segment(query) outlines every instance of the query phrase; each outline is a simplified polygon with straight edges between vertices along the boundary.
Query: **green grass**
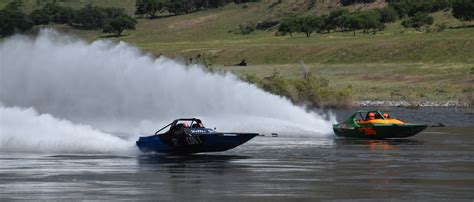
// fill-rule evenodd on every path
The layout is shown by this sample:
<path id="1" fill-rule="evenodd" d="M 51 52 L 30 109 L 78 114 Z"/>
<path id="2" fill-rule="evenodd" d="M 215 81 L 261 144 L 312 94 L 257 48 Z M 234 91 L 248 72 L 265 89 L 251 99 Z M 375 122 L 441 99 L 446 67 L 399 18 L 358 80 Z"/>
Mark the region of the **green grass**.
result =
<path id="1" fill-rule="evenodd" d="M 464 101 L 464 91 L 469 90 L 474 90 L 472 84 L 473 73 L 471 69 L 474 67 L 472 64 L 458 63 L 366 63 L 362 64 L 307 64 L 313 74 L 329 79 L 331 88 L 341 89 L 351 85 L 353 90 L 353 96 L 355 100 L 399 100 L 422 101 L 432 101 L 441 102 L 451 100 L 459 100 Z M 270 76 L 274 70 L 280 71 L 282 75 L 285 75 L 290 78 L 302 78 L 302 68 L 298 63 L 293 65 L 259 65 L 243 67 L 233 66 L 219 66 L 217 69 L 233 72 L 238 75 L 254 74 L 261 78 Z"/>
<path id="2" fill-rule="evenodd" d="M 336 5 L 333 0 L 326 3 L 317 3 L 315 8 L 307 9 L 307 1 L 303 0 L 284 1 L 282 4 L 269 8 L 274 1 L 264 0 L 260 3 L 249 3 L 248 7 L 232 4 L 223 8 L 207 10 L 184 15 L 151 19 L 139 19 L 135 31 L 124 31 L 125 36 L 118 38 L 111 38 L 99 30 L 93 31 L 71 29 L 66 26 L 52 26 L 64 31 L 90 41 L 105 38 L 116 41 L 125 41 L 155 55 L 163 54 L 169 57 L 181 56 L 187 58 L 200 54 L 214 67 L 231 71 L 241 75 L 248 73 L 253 73 L 261 77 L 268 76 L 275 68 L 286 77 L 297 77 L 300 73 L 300 60 L 312 67 L 313 72 L 331 80 L 330 85 L 336 89 L 352 85 L 355 100 L 426 100 L 441 101 L 462 99 L 468 91 L 471 95 L 474 90 L 471 70 L 474 66 L 474 28 L 458 28 L 464 25 L 474 25 L 474 22 L 464 23 L 452 17 L 450 12 L 438 12 L 433 14 L 436 24 L 446 24 L 449 28 L 441 32 L 420 33 L 412 29 L 402 29 L 400 21 L 387 25 L 385 30 L 374 35 L 363 35 L 359 31 L 355 37 L 350 33 L 333 32 L 328 34 L 316 34 L 309 38 L 301 34 L 291 36 L 275 36 L 275 30 L 259 31 L 253 34 L 245 35 L 230 33 L 230 31 L 237 29 L 239 24 L 280 18 L 291 12 L 303 12 L 307 14 L 324 14 Z M 134 14 L 134 0 L 61 0 L 61 5 L 79 8 L 88 2 L 98 6 L 111 6 L 125 8 L 129 14 Z M 385 6 L 383 3 L 347 7 L 351 10 Z M 26 10 L 31 10 L 38 6 L 34 0 L 24 0 Z M 225 66 L 239 63 L 243 58 L 251 65 L 246 67 L 233 67 Z M 9 0 L 0 0 L 0 6 L 4 5 Z"/>
<path id="3" fill-rule="evenodd" d="M 209 58 L 212 64 L 220 65 L 237 63 L 244 58 L 251 64 L 293 64 L 303 60 L 308 63 L 371 63 L 422 62 L 437 63 L 452 62 L 473 63 L 474 47 L 473 41 L 474 35 L 474 29 L 470 28 L 460 29 L 447 29 L 442 32 L 419 33 L 411 29 L 406 30 L 400 26 L 400 22 L 389 24 L 385 30 L 375 35 L 363 35 L 359 33 L 354 37 L 349 33 L 314 34 L 310 39 L 301 34 L 297 34 L 293 37 L 287 36 L 274 36 L 274 31 L 258 31 L 254 34 L 244 35 L 229 33 L 241 24 L 251 21 L 258 21 L 265 18 L 265 15 L 260 17 L 254 13 L 263 13 L 262 8 L 256 6 L 243 9 L 240 5 L 232 5 L 222 9 L 215 9 L 184 15 L 150 20 L 140 18 L 135 31 L 126 31 L 125 36 L 113 40 L 122 40 L 138 46 L 143 49 L 156 55 L 163 54 L 173 57 L 179 55 L 186 57 L 190 57 L 201 54 Z M 452 27 L 460 27 L 461 23 L 446 13 L 435 13 L 436 22 L 443 22 Z M 76 34 L 91 40 L 106 36 L 99 32 L 87 33 L 82 31 Z"/>

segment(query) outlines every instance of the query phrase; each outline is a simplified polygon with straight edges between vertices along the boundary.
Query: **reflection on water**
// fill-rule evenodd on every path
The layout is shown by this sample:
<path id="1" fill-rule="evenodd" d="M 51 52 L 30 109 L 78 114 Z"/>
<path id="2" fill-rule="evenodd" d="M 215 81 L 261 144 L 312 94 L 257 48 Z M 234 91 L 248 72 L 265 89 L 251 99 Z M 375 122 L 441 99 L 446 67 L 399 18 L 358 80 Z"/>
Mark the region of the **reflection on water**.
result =
<path id="1" fill-rule="evenodd" d="M 241 147 L 226 152 L 207 155 L 203 154 L 183 156 L 175 156 L 151 154 L 135 156 L 27 154 L 0 153 L 0 199 L 57 199 L 61 200 L 82 199 L 111 200 L 121 199 L 142 200 L 245 200 L 358 199 L 396 199 L 400 200 L 455 199 L 474 199 L 474 142 L 472 136 L 472 128 L 432 128 L 410 139 L 394 140 L 370 140 L 342 139 L 331 137 L 257 137 Z"/>
<path id="2" fill-rule="evenodd" d="M 358 145 L 362 145 L 367 146 L 368 149 L 372 151 L 379 150 L 389 150 L 398 149 L 396 145 L 420 145 L 424 143 L 424 142 L 420 140 L 410 139 L 393 139 L 381 140 L 359 139 L 346 139 L 340 138 L 342 139 L 335 139 L 334 141 L 338 147 L 349 146 Z"/>

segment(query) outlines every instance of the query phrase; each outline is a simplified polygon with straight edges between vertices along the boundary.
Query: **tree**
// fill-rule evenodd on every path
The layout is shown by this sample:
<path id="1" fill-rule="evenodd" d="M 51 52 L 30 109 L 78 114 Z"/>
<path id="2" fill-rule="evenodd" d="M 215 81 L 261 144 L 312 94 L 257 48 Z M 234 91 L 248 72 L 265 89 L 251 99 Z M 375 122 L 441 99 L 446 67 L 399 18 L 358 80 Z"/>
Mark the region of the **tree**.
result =
<path id="1" fill-rule="evenodd" d="M 363 33 L 365 34 L 370 32 L 371 30 L 374 35 L 379 30 L 383 30 L 385 27 L 383 23 L 381 22 L 381 18 L 379 14 L 377 12 L 371 11 L 363 11 L 359 13 L 361 20 L 361 28 L 363 29 Z"/>
<path id="2" fill-rule="evenodd" d="M 374 33 L 375 35 L 378 30 L 383 30 L 385 27 L 381 20 L 380 14 L 376 11 L 362 11 L 358 12 L 354 12 L 350 14 L 348 18 L 344 27 L 350 31 L 353 31 L 353 35 L 355 36 L 355 30 L 362 29 L 363 29 L 363 31 L 364 35 L 370 32 Z"/>
<path id="3" fill-rule="evenodd" d="M 298 21 L 297 17 L 293 16 L 290 16 L 290 17 L 283 19 L 281 23 L 280 24 L 278 31 L 281 33 L 286 34 L 286 33 L 290 34 L 290 37 L 292 37 L 292 33 L 296 32 L 298 29 Z"/>
<path id="4" fill-rule="evenodd" d="M 351 31 L 353 31 L 353 36 L 357 35 L 356 34 L 355 30 L 362 29 L 363 25 L 362 26 L 363 21 L 359 14 L 360 13 L 352 13 L 349 18 L 347 22 L 347 23 L 346 27 Z"/>
<path id="5" fill-rule="evenodd" d="M 474 1 L 470 0 L 459 0 L 453 3 L 453 8 L 452 12 L 454 17 L 461 20 L 466 21 L 474 20 Z"/>
<path id="6" fill-rule="evenodd" d="M 135 30 L 135 26 L 137 22 L 136 20 L 129 16 L 120 16 L 111 20 L 104 26 L 103 31 L 105 33 L 114 33 L 116 37 L 117 36 L 120 36 L 124 30 Z"/>
<path id="7" fill-rule="evenodd" d="M 36 9 L 38 10 L 34 10 L 30 15 L 31 20 L 32 19 L 34 24 L 37 25 L 45 25 L 50 23 L 51 22 L 51 18 L 49 14 L 43 9 Z"/>
<path id="8" fill-rule="evenodd" d="M 156 17 L 157 13 L 163 9 L 165 8 L 165 4 L 164 0 L 137 0 L 136 3 L 136 10 L 135 14 L 139 15 L 144 14 L 148 15 L 150 19 Z"/>
<path id="9" fill-rule="evenodd" d="M 405 28 L 409 28 L 411 27 L 416 28 L 414 29 L 418 31 L 422 30 L 420 28 L 426 25 L 432 25 L 434 21 L 433 17 L 426 13 L 417 13 L 416 15 L 412 17 L 407 20 L 403 21 L 402 24 Z"/>
<path id="10" fill-rule="evenodd" d="M 90 5 L 92 4 L 87 4 L 87 5 L 77 11 L 77 16 L 74 21 L 76 23 L 86 29 L 94 29 L 101 28 L 105 23 L 106 19 L 106 15 L 103 10 L 104 9 L 94 6 Z"/>
<path id="11" fill-rule="evenodd" d="M 310 37 L 313 32 L 321 32 L 325 22 L 324 22 L 323 18 L 316 16 L 303 16 L 305 17 L 300 17 L 298 20 L 297 27 L 298 25 L 298 31 L 301 32 L 305 33 L 307 37 Z"/>
<path id="12" fill-rule="evenodd" d="M 23 4 L 21 0 L 15 0 L 9 3 L 5 6 L 4 10 L 11 11 L 20 11 L 21 7 L 23 7 Z"/>
<path id="13" fill-rule="evenodd" d="M 418 13 L 420 12 L 427 13 L 431 13 L 439 11 L 445 9 L 450 8 L 452 5 L 453 0 L 421 0 L 423 1 L 417 0 L 387 0 L 389 4 L 389 6 L 395 9 L 398 13 L 400 17 L 404 18 L 408 17 L 412 17 Z M 469 1 L 471 0 L 467 0 L 465 1 Z"/>
<path id="14" fill-rule="evenodd" d="M 69 7 L 64 7 L 56 5 L 57 4 L 47 3 L 43 8 L 34 10 L 30 15 L 35 24 L 35 25 L 44 24 L 48 24 L 52 22 L 60 24 L 72 24 L 77 15 L 75 10 Z"/>
<path id="15" fill-rule="evenodd" d="M 337 10 L 333 10 L 326 19 L 326 23 L 328 31 L 329 30 L 336 30 L 338 27 L 342 32 L 347 22 L 347 21 L 349 17 L 349 11 L 345 9 L 335 9 Z"/>
<path id="16" fill-rule="evenodd" d="M 379 14 L 381 18 L 380 21 L 383 23 L 388 23 L 395 22 L 399 17 L 397 11 L 391 7 L 383 7 L 385 8 L 375 10 L 379 13 Z"/>
<path id="17" fill-rule="evenodd" d="M 28 16 L 24 14 L 17 10 L 5 9 L 4 10 L 0 10 L 0 36 L 4 37 L 7 36 L 14 34 L 16 32 L 23 32 L 31 29 L 33 25 L 33 23 Z"/>
<path id="18" fill-rule="evenodd" d="M 63 24 L 72 24 L 74 20 L 77 16 L 77 11 L 69 7 L 60 7 L 60 10 L 53 16 L 52 20 L 54 23 Z"/>

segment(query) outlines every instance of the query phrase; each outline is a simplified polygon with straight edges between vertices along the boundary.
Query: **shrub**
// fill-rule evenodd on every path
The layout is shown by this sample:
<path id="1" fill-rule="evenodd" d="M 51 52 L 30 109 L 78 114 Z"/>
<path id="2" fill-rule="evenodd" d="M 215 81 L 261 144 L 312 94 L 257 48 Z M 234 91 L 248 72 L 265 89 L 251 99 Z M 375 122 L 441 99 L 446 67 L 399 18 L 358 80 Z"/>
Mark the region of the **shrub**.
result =
<path id="1" fill-rule="evenodd" d="M 452 12 L 454 17 L 464 21 L 469 21 L 474 19 L 474 1 L 470 0 L 457 0 L 453 5 L 453 10 Z"/>
<path id="2" fill-rule="evenodd" d="M 34 10 L 30 15 L 30 17 L 35 25 L 42 25 L 49 24 L 51 22 L 51 18 L 49 14 L 43 9 L 37 9 L 39 10 Z"/>
<path id="3" fill-rule="evenodd" d="M 286 34 L 288 33 L 290 36 L 291 37 L 293 33 L 297 31 L 298 29 L 298 18 L 294 16 L 290 16 L 290 17 L 283 19 L 281 23 L 280 24 L 278 31 L 279 33 Z"/>
<path id="4" fill-rule="evenodd" d="M 420 31 L 423 26 L 432 25 L 434 21 L 433 17 L 426 13 L 417 13 L 416 15 L 412 17 L 407 20 L 403 21 L 402 24 L 405 28 L 409 28 L 412 27 L 416 29 L 418 31 Z"/>
<path id="5" fill-rule="evenodd" d="M 250 34 L 255 32 L 256 28 L 255 23 L 251 22 L 248 23 L 239 25 L 239 33 L 245 35 Z"/>
<path id="6" fill-rule="evenodd" d="M 104 26 L 103 31 L 105 33 L 114 33 L 116 36 L 120 36 L 124 30 L 135 30 L 135 26 L 137 22 L 136 20 L 128 16 L 119 16 L 111 20 Z"/>
<path id="7" fill-rule="evenodd" d="M 23 32 L 29 30 L 33 27 L 33 23 L 30 18 L 26 15 L 17 10 L 14 10 L 6 9 L 4 10 L 0 10 L 0 36 L 4 37 L 7 36 L 14 34 L 16 32 Z"/>
<path id="8" fill-rule="evenodd" d="M 398 12 L 397 14 L 396 10 L 391 7 L 383 7 L 385 8 L 375 10 L 379 13 L 380 17 L 380 22 L 384 23 L 388 23 L 395 22 L 399 17 Z"/>

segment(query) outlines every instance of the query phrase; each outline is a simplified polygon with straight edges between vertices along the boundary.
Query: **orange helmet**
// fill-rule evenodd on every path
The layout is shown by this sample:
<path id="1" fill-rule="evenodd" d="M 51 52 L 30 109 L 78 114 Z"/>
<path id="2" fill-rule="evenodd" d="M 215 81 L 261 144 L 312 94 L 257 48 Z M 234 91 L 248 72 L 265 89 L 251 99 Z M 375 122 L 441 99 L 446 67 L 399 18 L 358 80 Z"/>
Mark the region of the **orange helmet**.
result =
<path id="1" fill-rule="evenodd" d="M 369 113 L 368 114 L 368 118 L 370 119 L 374 119 L 375 118 L 375 114 L 371 112 Z"/>
<path id="2" fill-rule="evenodd" d="M 383 113 L 383 117 L 385 118 L 389 118 L 389 114 L 387 113 Z"/>

